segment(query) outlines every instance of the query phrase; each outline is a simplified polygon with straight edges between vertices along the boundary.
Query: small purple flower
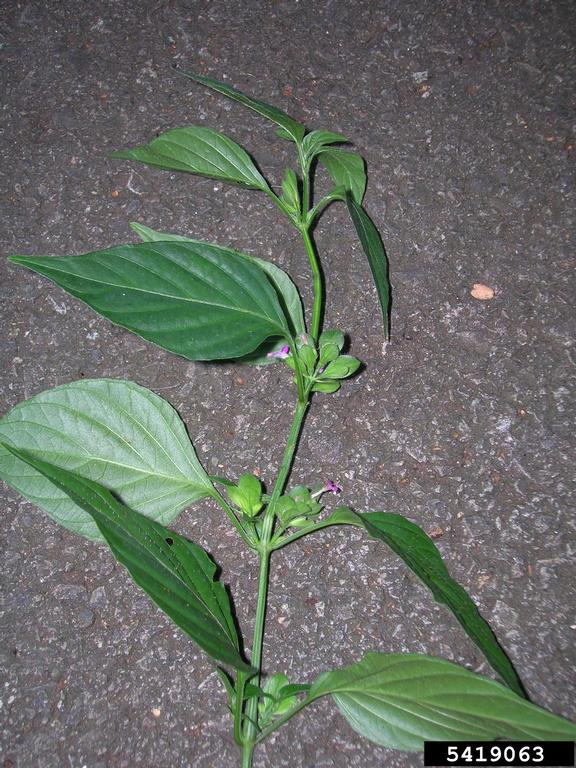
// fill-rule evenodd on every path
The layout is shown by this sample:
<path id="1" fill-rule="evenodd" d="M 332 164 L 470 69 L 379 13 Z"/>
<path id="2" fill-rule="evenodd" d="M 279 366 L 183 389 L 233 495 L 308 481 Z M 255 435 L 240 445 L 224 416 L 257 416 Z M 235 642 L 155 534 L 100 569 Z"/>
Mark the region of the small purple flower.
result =
<path id="1" fill-rule="evenodd" d="M 325 488 L 326 492 L 335 493 L 333 494 L 338 494 L 342 491 L 342 487 L 337 484 L 333 481 L 331 480 L 327 480 L 325 484 Z"/>
<path id="2" fill-rule="evenodd" d="M 267 357 L 272 358 L 276 358 L 282 360 L 286 359 L 290 354 L 290 349 L 288 345 L 284 345 L 278 350 L 267 353 Z"/>

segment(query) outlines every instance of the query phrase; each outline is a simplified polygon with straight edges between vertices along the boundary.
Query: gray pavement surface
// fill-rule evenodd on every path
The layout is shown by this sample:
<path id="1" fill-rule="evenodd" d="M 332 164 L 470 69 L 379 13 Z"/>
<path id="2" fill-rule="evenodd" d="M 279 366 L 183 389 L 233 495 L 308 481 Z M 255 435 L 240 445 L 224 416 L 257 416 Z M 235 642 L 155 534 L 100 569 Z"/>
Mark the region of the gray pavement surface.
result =
<path id="1" fill-rule="evenodd" d="M 275 184 L 291 159 L 290 149 L 261 118 L 172 74 L 173 64 L 222 79 L 282 107 L 312 128 L 325 127 L 349 135 L 368 162 L 370 177 L 366 203 L 386 242 L 394 287 L 393 340 L 385 356 L 370 273 L 343 208 L 331 207 L 315 232 L 329 284 L 327 323 L 345 329 L 366 369 L 335 396 L 318 396 L 311 410 L 293 474 L 294 482 L 333 478 L 345 488 L 341 499 L 357 509 L 401 512 L 433 534 L 454 576 L 469 589 L 513 660 L 535 702 L 575 718 L 573 448 L 573 290 L 569 292 L 574 232 L 574 5 L 567 0 L 524 2 L 319 2 L 157 1 L 7 2 L 0 9 L 0 56 L 3 99 L 1 184 L 2 254 L 73 254 L 134 240 L 128 221 L 230 245 L 270 259 L 289 271 L 310 299 L 308 264 L 297 235 L 259 194 L 110 160 L 110 151 L 141 143 L 167 128 L 197 122 L 225 131 L 251 151 Z M 1 768 L 230 768 L 238 760 L 224 699 L 211 663 L 141 595 L 106 549 L 74 537 L 3 486 L 1 566 L 3 574 Z M 84 377 L 131 378 L 166 398 L 179 410 L 207 469 L 233 477 L 253 469 L 269 482 L 274 478 L 292 413 L 287 371 L 191 363 L 159 350 L 111 324 L 49 283 L 2 260 L 2 413 L 35 392 Z M 359 533 L 334 529 L 276 555 L 264 655 L 268 671 L 285 670 L 294 681 L 310 681 L 322 670 L 353 662 L 369 649 L 421 652 L 442 656 L 489 675 L 491 670 L 457 625 L 392 555 Z M 421 757 L 377 748 L 354 733 L 326 700 L 290 723 L 257 754 L 255 766 L 403 768 L 421 765 Z M 256 587 L 256 565 L 215 507 L 203 502 L 182 514 L 175 527 L 212 552 L 231 587 L 249 645 Z M 496 297 L 483 303 L 469 295 L 474 282 L 493 287 Z"/>

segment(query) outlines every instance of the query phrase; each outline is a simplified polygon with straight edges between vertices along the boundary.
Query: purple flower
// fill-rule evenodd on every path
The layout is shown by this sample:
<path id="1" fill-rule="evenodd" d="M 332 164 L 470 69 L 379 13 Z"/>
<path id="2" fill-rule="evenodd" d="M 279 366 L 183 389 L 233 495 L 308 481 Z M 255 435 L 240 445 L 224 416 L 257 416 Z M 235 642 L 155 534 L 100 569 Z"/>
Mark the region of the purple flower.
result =
<path id="1" fill-rule="evenodd" d="M 325 491 L 330 493 L 339 494 L 342 490 L 341 486 L 340 486 L 333 481 L 331 480 L 327 480 L 325 484 Z"/>
<path id="2" fill-rule="evenodd" d="M 290 354 L 290 349 L 288 345 L 284 345 L 278 350 L 267 353 L 267 357 L 272 358 L 276 358 L 282 360 L 286 359 Z"/>

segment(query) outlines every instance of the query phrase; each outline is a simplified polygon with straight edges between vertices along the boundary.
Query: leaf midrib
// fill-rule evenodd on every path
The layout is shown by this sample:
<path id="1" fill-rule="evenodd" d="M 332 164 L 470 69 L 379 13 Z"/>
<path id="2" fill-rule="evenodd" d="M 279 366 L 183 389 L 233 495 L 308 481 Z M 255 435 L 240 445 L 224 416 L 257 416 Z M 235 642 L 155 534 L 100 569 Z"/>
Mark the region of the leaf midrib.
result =
<path id="1" fill-rule="evenodd" d="M 256 177 L 247 173 L 247 169 L 237 165 L 232 158 L 226 155 L 199 134 L 194 137 L 201 143 L 207 146 L 219 157 L 223 158 L 245 178 L 247 178 L 254 182 L 260 180 Z M 171 135 L 168 139 L 169 133 L 164 137 L 160 137 L 155 141 L 172 143 L 176 146 L 179 147 L 192 155 L 201 159 L 206 160 L 205 156 L 197 152 L 176 140 Z M 234 146 L 228 143 L 231 140 L 219 133 L 215 132 L 218 136 L 229 149 L 239 149 L 249 157 L 239 145 Z M 207 162 L 223 174 L 227 172 L 211 159 Z"/>
<path id="2" fill-rule="evenodd" d="M 174 296 L 170 294 L 157 292 L 141 288 L 121 285 L 114 283 L 102 281 L 95 278 L 77 274 L 62 269 L 58 269 L 54 267 L 48 267 L 48 269 L 56 273 L 60 273 L 98 284 L 123 290 L 138 292 L 153 296 L 157 296 L 185 302 L 213 307 L 217 307 L 231 311 L 253 316 L 260 320 L 264 319 L 269 320 L 273 326 L 278 328 L 282 331 L 282 335 L 286 334 L 286 329 L 273 318 L 268 315 L 262 315 L 236 306 L 232 306 L 185 297 Z"/>
<path id="3" fill-rule="evenodd" d="M 213 611 L 199 592 L 194 589 L 180 573 L 186 568 L 175 555 L 165 551 L 154 537 L 164 540 L 162 535 L 157 530 L 153 529 L 151 534 L 139 528 L 137 521 L 132 521 L 142 536 L 142 541 L 138 541 L 134 534 L 120 526 L 117 520 L 117 512 L 114 506 L 102 491 L 90 488 L 90 483 L 95 482 L 87 480 L 89 494 L 95 494 L 99 499 L 101 503 L 111 516 L 111 520 L 104 513 L 98 513 L 105 518 L 107 524 L 118 528 L 130 537 L 134 544 L 148 552 L 161 568 L 180 582 L 188 592 L 195 596 L 199 603 L 204 607 L 209 619 L 213 620 L 221 629 L 235 651 L 237 650 L 229 635 L 227 626 L 223 626 L 218 617 L 214 615 Z M 80 485 L 85 487 L 86 479 L 78 476 L 77 481 Z M 199 565 L 203 577 L 209 580 L 212 576 L 207 575 L 203 568 Z M 98 512 L 97 508 L 87 499 L 86 503 Z M 172 564 L 173 570 L 167 567 L 165 560 Z M 158 553 L 164 556 L 164 560 Z"/>

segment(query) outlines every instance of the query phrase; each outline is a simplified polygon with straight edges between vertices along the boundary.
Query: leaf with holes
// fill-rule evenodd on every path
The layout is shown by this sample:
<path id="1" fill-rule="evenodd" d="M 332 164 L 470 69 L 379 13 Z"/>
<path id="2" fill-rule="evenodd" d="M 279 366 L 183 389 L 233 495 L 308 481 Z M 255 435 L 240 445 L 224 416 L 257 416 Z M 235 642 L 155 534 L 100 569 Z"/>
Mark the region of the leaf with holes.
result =
<path id="1" fill-rule="evenodd" d="M 167 402 L 147 389 L 128 381 L 102 379 L 72 382 L 41 393 L 17 405 L 0 420 L 0 440 L 27 450 L 37 457 L 101 483 L 130 507 L 161 523 L 168 524 L 187 506 L 214 493 L 213 485 L 199 462 L 180 417 Z M 4 449 L 0 449 L 0 477 L 61 525 L 90 539 L 103 539 L 92 517 L 45 477 Z"/>
<path id="2" fill-rule="evenodd" d="M 250 353 L 270 337 L 290 337 L 290 326 L 279 301 L 277 291 L 263 268 L 250 257 L 218 246 L 184 242 L 151 242 L 119 246 L 81 256 L 59 257 L 11 257 L 13 261 L 47 277 L 115 323 L 168 350 L 193 360 L 208 360 L 234 358 Z"/>
<path id="3" fill-rule="evenodd" d="M 3 446 L 20 461 L 25 463 L 67 495 L 78 506 L 86 511 L 93 519 L 118 561 L 125 566 L 134 580 L 171 619 L 214 659 L 249 674 L 253 669 L 241 658 L 236 630 L 228 596 L 223 585 L 214 579 L 217 569 L 205 550 L 172 531 L 118 502 L 106 488 L 77 474 L 36 458 L 32 453 L 7 445 Z"/>
<path id="4" fill-rule="evenodd" d="M 269 191 L 268 185 L 245 150 L 230 138 L 214 130 L 198 126 L 188 126 L 167 131 L 145 145 L 112 153 L 112 158 L 133 160 L 162 169 L 180 171 L 215 179 L 225 182 L 238 184 L 263 191 Z"/>

